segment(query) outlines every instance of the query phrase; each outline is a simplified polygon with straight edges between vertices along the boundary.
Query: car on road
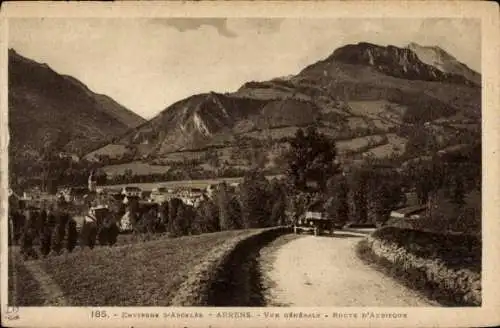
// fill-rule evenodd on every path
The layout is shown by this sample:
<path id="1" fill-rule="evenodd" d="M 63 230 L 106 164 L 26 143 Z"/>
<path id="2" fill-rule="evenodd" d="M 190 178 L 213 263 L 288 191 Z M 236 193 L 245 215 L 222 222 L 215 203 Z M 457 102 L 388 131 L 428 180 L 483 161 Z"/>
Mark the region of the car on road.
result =
<path id="1" fill-rule="evenodd" d="M 334 234 L 335 226 L 334 221 L 327 216 L 321 212 L 316 212 L 308 211 L 300 218 L 294 226 L 294 233 L 298 234 L 302 232 L 312 233 L 316 236 L 322 235 L 326 230 L 332 235 Z"/>

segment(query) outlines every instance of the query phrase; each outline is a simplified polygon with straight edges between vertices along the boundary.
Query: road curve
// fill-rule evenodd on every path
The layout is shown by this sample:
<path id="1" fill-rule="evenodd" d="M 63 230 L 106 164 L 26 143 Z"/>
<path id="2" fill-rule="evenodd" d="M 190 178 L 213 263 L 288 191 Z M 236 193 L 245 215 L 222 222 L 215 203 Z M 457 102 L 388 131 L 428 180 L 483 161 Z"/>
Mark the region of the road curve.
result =
<path id="1" fill-rule="evenodd" d="M 285 241 L 278 241 L 261 249 L 259 261 L 260 264 L 264 298 L 267 306 L 301 306 L 305 307 L 322 306 L 342 307 L 346 306 L 386 306 L 390 307 L 411 306 L 440 306 L 436 303 L 428 300 L 389 277 L 364 264 L 356 255 L 354 247 L 365 234 L 371 232 L 367 230 L 353 230 L 349 231 L 337 231 L 333 237 L 322 236 L 318 237 L 307 235 L 296 237 L 290 235 L 280 237 Z"/>

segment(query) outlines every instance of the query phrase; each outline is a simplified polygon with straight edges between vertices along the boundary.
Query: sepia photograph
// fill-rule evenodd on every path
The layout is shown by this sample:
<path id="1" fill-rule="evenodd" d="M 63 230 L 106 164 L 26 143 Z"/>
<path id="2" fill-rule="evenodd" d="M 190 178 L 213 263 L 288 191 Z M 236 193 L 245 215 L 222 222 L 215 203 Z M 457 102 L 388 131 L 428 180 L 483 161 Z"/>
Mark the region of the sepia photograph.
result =
<path id="1" fill-rule="evenodd" d="M 379 308 L 377 319 L 395 316 L 403 320 L 411 308 L 481 308 L 484 304 L 484 207 L 484 137 L 483 34 L 481 17 L 342 17 L 252 17 L 225 15 L 134 17 L 26 16 L 5 18 L 6 98 L 2 122 L 3 154 L 9 167 L 2 178 L 6 187 L 2 222 L 6 283 L 10 319 L 18 317 L 19 308 L 92 307 L 92 318 L 172 318 L 208 316 L 233 320 L 256 316 L 263 320 L 275 316 L 283 318 L 359 318 L 349 308 Z M 100 307 L 163 307 L 162 312 L 142 310 L 107 312 Z M 182 308 L 176 315 L 165 308 Z M 244 308 L 261 309 L 258 315 Z M 203 308 L 218 310 L 204 315 Z M 311 308 L 296 313 L 292 308 Z M 273 313 L 265 308 L 287 311 Z M 342 308 L 342 312 L 321 309 Z"/>

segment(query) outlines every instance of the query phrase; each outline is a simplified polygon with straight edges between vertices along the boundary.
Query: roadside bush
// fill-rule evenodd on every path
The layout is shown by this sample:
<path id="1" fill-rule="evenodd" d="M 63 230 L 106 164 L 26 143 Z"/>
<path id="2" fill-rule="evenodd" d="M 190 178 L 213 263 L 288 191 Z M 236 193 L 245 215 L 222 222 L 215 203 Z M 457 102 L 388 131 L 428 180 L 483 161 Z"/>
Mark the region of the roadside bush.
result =
<path id="1" fill-rule="evenodd" d="M 384 227 L 360 242 L 357 247 L 357 253 L 360 258 L 369 263 L 374 263 L 385 272 L 399 280 L 408 286 L 425 294 L 430 298 L 448 306 L 480 306 L 482 302 L 481 297 L 481 241 L 479 237 L 468 235 L 455 235 L 441 234 L 391 227 Z"/>

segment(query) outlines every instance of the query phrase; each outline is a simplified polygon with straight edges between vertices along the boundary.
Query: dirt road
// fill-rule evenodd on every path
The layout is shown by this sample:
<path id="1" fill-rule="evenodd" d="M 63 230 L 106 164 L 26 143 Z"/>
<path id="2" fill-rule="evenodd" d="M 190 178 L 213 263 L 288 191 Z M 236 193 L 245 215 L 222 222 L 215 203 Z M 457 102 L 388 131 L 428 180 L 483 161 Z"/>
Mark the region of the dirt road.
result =
<path id="1" fill-rule="evenodd" d="M 370 230 L 357 230 L 336 232 L 334 237 L 317 237 L 309 235 L 298 236 L 290 235 L 283 236 L 271 244 L 261 249 L 259 258 L 264 299 L 267 306 L 333 306 L 337 307 L 350 306 L 437 306 L 439 305 L 424 298 L 381 273 L 366 265 L 356 257 L 354 246 Z"/>

